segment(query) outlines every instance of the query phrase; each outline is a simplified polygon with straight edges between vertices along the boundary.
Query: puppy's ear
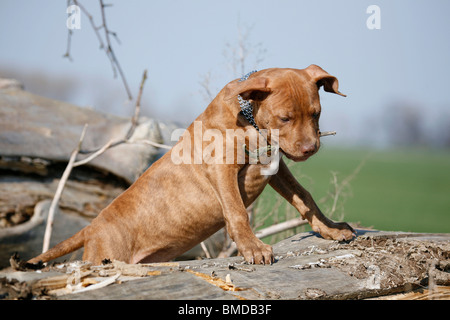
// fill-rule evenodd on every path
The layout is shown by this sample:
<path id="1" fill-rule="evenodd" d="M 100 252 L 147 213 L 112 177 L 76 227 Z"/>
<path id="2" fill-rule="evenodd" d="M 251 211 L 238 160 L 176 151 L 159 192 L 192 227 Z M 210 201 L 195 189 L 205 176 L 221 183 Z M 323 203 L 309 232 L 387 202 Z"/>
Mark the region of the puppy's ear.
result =
<path id="1" fill-rule="evenodd" d="M 320 67 L 316 65 L 310 65 L 310 66 L 305 69 L 305 70 L 311 77 L 318 87 L 319 89 L 322 85 L 323 86 L 325 91 L 330 92 L 346 97 L 346 95 L 342 94 L 338 89 L 339 85 L 338 80 L 336 77 L 332 76 Z"/>
<path id="2" fill-rule="evenodd" d="M 256 76 L 240 82 L 236 80 L 226 85 L 225 90 L 224 100 L 229 100 L 235 98 L 239 95 L 245 100 L 253 99 L 257 101 L 262 100 L 272 91 L 268 86 L 268 79 L 264 77 L 258 77 Z"/>

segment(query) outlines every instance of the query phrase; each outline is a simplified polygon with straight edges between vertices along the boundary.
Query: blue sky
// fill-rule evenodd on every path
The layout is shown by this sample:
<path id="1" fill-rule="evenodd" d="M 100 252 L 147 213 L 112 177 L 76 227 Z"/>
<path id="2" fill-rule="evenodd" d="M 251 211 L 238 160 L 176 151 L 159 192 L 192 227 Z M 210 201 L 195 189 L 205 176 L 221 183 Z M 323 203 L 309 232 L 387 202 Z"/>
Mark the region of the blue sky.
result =
<path id="1" fill-rule="evenodd" d="M 450 73 L 450 1 L 444 0 L 389 1 L 339 0 L 306 1 L 294 0 L 269 1 L 265 0 L 216 1 L 212 0 L 175 0 L 155 1 L 133 0 L 110 0 L 113 6 L 106 9 L 108 26 L 118 34 L 121 44 L 117 44 L 113 38 L 113 47 L 125 73 L 132 92 L 136 95 L 143 70 L 148 69 L 149 77 L 144 93 L 144 112 L 158 117 L 190 122 L 205 109 L 207 104 L 199 83 L 207 73 L 211 73 L 211 90 L 218 90 L 234 78 L 224 55 L 227 43 L 234 47 L 237 42 L 239 25 L 244 31 L 251 27 L 247 44 L 253 49 L 264 48 L 263 60 L 257 68 L 280 67 L 304 68 L 313 63 L 317 64 L 339 79 L 341 92 L 348 94 L 347 98 L 321 92 L 323 110 L 321 124 L 323 130 L 337 130 L 339 135 L 331 139 L 339 143 L 353 143 L 370 131 L 375 135 L 366 138 L 382 141 L 387 138 L 380 133 L 380 117 L 390 113 L 387 108 L 397 101 L 420 106 L 430 126 L 442 116 L 449 117 L 450 97 L 447 78 Z M 121 115 L 131 115 L 132 105 L 126 102 L 126 94 L 119 79 L 113 79 L 111 66 L 104 53 L 98 49 L 99 45 L 86 16 L 81 16 L 81 29 L 74 31 L 71 54 L 74 62 L 62 58 L 66 48 L 67 32 L 66 1 L 50 0 L 31 1 L 19 0 L 0 0 L 0 75 L 2 69 L 32 72 L 39 70 L 49 75 L 70 77 L 80 82 L 69 102 Z M 381 11 L 381 30 L 369 30 L 366 25 L 368 5 L 377 4 Z M 80 0 L 91 12 L 98 24 L 100 19 L 97 1 Z M 115 96 L 115 102 L 102 105 L 94 95 Z M 247 70 L 251 72 L 254 56 L 250 53 Z"/>

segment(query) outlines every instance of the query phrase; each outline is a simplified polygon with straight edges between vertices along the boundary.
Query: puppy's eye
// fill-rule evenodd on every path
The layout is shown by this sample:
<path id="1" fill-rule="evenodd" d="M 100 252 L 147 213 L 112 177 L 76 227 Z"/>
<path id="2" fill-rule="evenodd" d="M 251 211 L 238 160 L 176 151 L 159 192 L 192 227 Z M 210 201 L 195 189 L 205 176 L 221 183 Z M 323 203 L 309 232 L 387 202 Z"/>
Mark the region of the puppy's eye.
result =
<path id="1" fill-rule="evenodd" d="M 290 121 L 291 120 L 287 117 L 280 117 L 280 120 L 284 123 L 286 123 Z"/>
<path id="2" fill-rule="evenodd" d="M 320 115 L 320 112 L 315 112 L 312 114 L 312 118 L 314 119 L 318 119 Z"/>

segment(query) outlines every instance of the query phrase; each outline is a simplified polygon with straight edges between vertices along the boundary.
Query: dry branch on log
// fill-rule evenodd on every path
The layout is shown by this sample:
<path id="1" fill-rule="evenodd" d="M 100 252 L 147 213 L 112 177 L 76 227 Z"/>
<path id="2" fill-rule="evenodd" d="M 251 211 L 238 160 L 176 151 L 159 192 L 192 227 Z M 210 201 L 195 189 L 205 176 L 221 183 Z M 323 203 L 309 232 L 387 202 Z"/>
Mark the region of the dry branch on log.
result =
<path id="1" fill-rule="evenodd" d="M 264 238 L 281 232 L 295 228 L 299 226 L 307 224 L 308 222 L 299 217 L 300 218 L 296 218 L 279 223 L 257 231 L 255 234 L 258 238 Z"/>
<path id="2" fill-rule="evenodd" d="M 81 148 L 82 143 L 87 129 L 87 123 L 83 129 L 77 147 L 73 151 L 71 155 L 67 166 L 61 178 L 59 183 L 54 197 L 51 204 L 48 215 L 46 228 L 44 236 L 43 245 L 43 252 L 46 252 L 49 248 L 50 241 L 55 212 L 57 207 L 64 188 L 66 182 L 71 172 L 76 158 Z"/>

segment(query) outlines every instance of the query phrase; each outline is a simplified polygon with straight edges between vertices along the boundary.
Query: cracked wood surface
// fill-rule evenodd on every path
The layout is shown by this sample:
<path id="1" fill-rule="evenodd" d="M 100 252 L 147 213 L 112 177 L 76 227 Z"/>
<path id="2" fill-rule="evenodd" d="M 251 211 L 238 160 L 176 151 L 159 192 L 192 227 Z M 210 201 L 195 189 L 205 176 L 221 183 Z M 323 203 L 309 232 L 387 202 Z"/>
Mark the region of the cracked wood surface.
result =
<path id="1" fill-rule="evenodd" d="M 68 289 L 63 282 L 61 291 L 48 292 L 37 298 L 66 299 L 181 299 L 189 300 L 208 299 L 228 300 L 245 299 L 357 299 L 371 298 L 407 292 L 417 288 L 426 288 L 430 283 L 436 286 L 450 286 L 450 234 L 427 234 L 365 230 L 358 230 L 358 237 L 353 241 L 342 243 L 323 239 L 313 232 L 301 233 L 280 242 L 274 246 L 276 261 L 273 265 L 251 265 L 244 263 L 242 257 L 234 257 L 222 259 L 208 259 L 144 265 L 118 265 L 116 261 L 104 266 L 84 266 L 80 274 L 88 269 L 91 273 L 79 282 L 87 286 L 108 280 L 113 283 L 102 288 L 77 293 L 77 289 Z M 69 272 L 67 267 L 59 272 Z M 140 275 L 134 268 L 141 268 Z M 55 277 L 55 266 L 51 275 Z M 34 279 L 34 289 L 38 288 Z M 21 274 L 34 274 L 29 271 Z M 112 275 L 118 278 L 111 280 Z M 45 269 L 40 275 L 45 275 Z"/>

